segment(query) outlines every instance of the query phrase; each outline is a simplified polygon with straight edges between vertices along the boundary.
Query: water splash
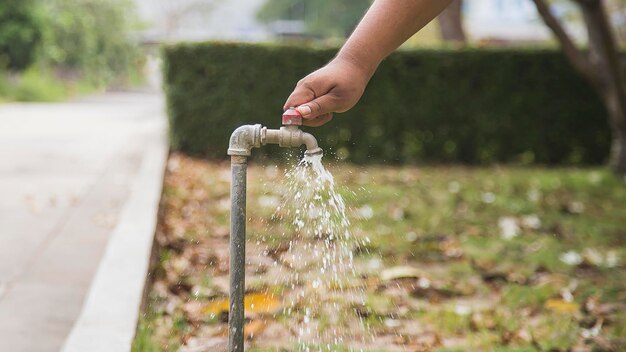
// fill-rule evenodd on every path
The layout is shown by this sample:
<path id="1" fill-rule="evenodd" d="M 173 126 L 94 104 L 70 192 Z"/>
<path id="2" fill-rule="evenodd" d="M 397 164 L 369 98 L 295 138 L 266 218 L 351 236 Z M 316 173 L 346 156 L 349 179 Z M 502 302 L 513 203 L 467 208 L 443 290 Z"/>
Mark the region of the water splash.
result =
<path id="1" fill-rule="evenodd" d="M 358 309 L 365 305 L 365 289 L 362 285 L 354 266 L 353 250 L 362 244 L 361 240 L 351 235 L 349 219 L 346 213 L 346 205 L 340 193 L 336 191 L 333 176 L 322 164 L 321 155 L 306 156 L 294 167 L 286 172 L 287 186 L 282 202 L 274 216 L 279 220 L 291 223 L 292 234 L 282 234 L 289 237 L 288 249 L 281 257 L 281 276 L 288 279 L 283 282 L 284 309 L 283 314 L 292 333 L 292 342 L 296 343 L 298 351 L 333 351 L 340 347 L 352 351 L 362 351 L 361 346 L 373 341 L 374 337 Z"/>

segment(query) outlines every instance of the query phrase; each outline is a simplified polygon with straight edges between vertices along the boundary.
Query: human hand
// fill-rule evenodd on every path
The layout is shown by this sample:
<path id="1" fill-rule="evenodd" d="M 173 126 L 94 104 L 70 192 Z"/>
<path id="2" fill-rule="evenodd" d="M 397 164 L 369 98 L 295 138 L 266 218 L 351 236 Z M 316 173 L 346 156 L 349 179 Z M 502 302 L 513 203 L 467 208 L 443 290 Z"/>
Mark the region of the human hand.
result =
<path id="1" fill-rule="evenodd" d="M 355 64 L 343 59 L 336 58 L 328 64 L 300 80 L 284 105 L 284 110 L 294 106 L 302 116 L 304 125 L 316 127 L 331 121 L 333 112 L 345 112 L 354 106 L 362 95 L 371 75 L 360 68 Z"/>

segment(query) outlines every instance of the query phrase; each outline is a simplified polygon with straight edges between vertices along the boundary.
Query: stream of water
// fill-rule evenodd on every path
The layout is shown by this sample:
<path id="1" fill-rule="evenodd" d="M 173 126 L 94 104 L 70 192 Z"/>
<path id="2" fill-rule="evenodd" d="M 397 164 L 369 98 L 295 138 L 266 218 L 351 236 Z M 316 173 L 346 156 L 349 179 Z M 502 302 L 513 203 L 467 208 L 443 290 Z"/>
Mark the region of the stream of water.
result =
<path id="1" fill-rule="evenodd" d="M 352 236 L 344 199 L 336 189 L 332 174 L 322 165 L 322 155 L 306 156 L 292 168 L 286 172 L 287 187 L 281 204 L 275 213 L 279 220 L 291 224 L 291 231 L 288 250 L 282 255 L 282 276 L 289 278 L 283 293 L 284 315 L 292 333 L 292 341 L 300 351 L 335 351 L 339 349 L 351 351 L 362 351 L 362 346 L 372 341 L 374 337 L 360 311 L 365 304 L 365 290 L 354 266 L 353 251 L 363 240 Z"/>

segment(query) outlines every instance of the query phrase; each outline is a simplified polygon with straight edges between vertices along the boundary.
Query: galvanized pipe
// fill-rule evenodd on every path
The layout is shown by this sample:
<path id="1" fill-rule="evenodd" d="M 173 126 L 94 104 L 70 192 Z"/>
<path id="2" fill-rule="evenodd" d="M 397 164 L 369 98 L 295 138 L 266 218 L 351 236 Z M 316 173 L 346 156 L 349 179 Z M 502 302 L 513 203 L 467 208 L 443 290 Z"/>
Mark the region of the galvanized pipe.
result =
<path id="1" fill-rule="evenodd" d="M 232 155 L 231 158 L 231 203 L 230 226 L 230 281 L 229 304 L 229 343 L 228 350 L 231 352 L 244 352 L 244 314 L 245 307 L 244 303 L 245 287 L 245 253 L 246 231 L 246 187 L 247 165 L 247 156 Z"/>

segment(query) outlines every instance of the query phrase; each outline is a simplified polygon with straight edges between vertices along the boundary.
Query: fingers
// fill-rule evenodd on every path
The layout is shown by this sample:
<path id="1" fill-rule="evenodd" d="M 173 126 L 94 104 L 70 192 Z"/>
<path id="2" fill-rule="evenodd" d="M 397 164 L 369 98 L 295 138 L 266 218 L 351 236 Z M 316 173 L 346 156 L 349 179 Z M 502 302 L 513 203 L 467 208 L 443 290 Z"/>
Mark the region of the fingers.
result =
<path id="1" fill-rule="evenodd" d="M 291 107 L 295 107 L 309 102 L 316 98 L 315 91 L 312 90 L 309 85 L 304 85 L 298 84 L 285 103 L 283 110 L 286 110 Z"/>
<path id="2" fill-rule="evenodd" d="M 333 91 L 337 84 L 333 77 L 328 77 L 329 75 L 323 73 L 324 67 L 301 80 L 296 87 L 287 100 L 284 106 L 284 111 L 291 107 L 296 107 L 297 111 L 303 116 L 303 125 L 317 127 L 329 122 L 332 118 L 332 113 L 338 111 L 342 111 L 339 106 L 341 101 Z"/>
<path id="3" fill-rule="evenodd" d="M 303 119 L 303 123 L 305 126 L 316 127 L 323 125 L 332 120 L 333 116 L 332 112 L 327 114 L 319 115 L 319 116 L 312 118 L 307 118 Z"/>
<path id="4" fill-rule="evenodd" d="M 298 110 L 305 120 L 314 118 L 322 115 L 329 114 L 339 110 L 338 100 L 330 94 L 326 94 L 300 105 L 295 105 L 297 110 Z"/>
<path id="5" fill-rule="evenodd" d="M 303 123 L 305 126 L 316 127 L 320 126 L 332 120 L 332 115 L 335 106 L 333 98 L 327 94 L 317 98 L 315 96 L 315 92 L 306 85 L 299 85 L 294 90 L 285 103 L 284 110 L 288 109 L 290 107 L 295 107 L 303 117 Z"/>

